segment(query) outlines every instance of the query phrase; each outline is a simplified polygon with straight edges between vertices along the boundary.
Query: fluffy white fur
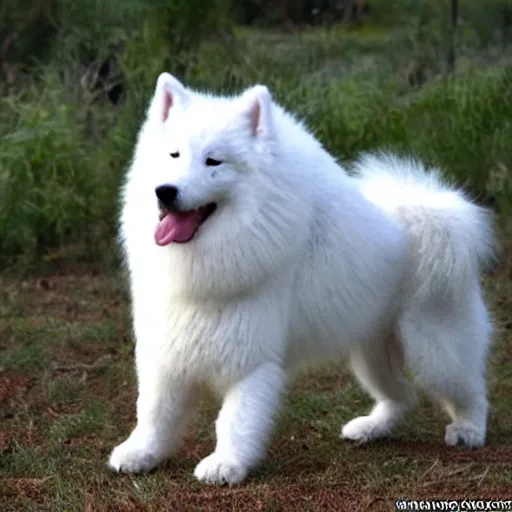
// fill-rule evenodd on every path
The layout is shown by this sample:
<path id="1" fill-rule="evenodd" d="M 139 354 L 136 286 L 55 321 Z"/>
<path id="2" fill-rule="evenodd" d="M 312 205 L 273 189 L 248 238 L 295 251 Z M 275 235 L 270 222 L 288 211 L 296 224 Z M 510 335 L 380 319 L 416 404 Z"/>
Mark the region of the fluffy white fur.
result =
<path id="1" fill-rule="evenodd" d="M 446 429 L 445 443 L 480 447 L 485 441 L 487 411 L 485 365 L 492 326 L 479 285 L 479 268 L 492 257 L 493 240 L 489 215 L 420 164 L 387 155 L 366 155 L 356 165 L 356 176 L 349 176 L 302 125 L 274 102 L 265 86 L 255 86 L 237 97 L 218 97 L 190 90 L 166 72 L 160 76 L 124 187 L 121 232 L 131 284 L 139 396 L 137 403 L 138 424 L 128 439 L 113 450 L 109 463 L 114 470 L 129 472 L 150 470 L 175 451 L 194 405 L 198 386 L 207 384 L 224 396 L 224 402 L 216 423 L 217 444 L 214 452 L 200 462 L 194 472 L 200 481 L 217 484 L 242 482 L 264 454 L 290 371 L 298 365 L 335 357 L 347 357 L 358 380 L 377 402 L 369 415 L 350 420 L 341 430 L 344 438 L 366 442 L 386 435 L 415 404 L 415 389 L 403 373 L 404 362 L 417 383 L 441 402 L 453 421 Z M 178 186 L 181 208 L 192 209 L 214 201 L 219 206 L 190 242 L 159 247 L 152 238 L 159 213 L 154 187 L 164 184 Z M 204 165 L 207 156 L 224 162 L 215 168 Z M 173 159 L 168 154 L 178 151 L 181 157 Z"/>

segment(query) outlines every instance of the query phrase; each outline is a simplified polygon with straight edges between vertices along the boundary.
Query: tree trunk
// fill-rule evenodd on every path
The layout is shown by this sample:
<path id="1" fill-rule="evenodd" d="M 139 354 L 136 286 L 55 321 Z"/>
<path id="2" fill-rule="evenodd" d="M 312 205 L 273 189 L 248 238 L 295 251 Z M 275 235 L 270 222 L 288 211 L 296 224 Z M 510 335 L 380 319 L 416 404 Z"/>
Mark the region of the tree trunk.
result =
<path id="1" fill-rule="evenodd" d="M 456 42 L 456 35 L 459 12 L 459 0 L 451 0 L 451 22 L 449 44 L 447 61 L 448 67 L 448 73 L 452 73 L 455 71 L 456 61 L 456 52 L 455 48 Z"/>

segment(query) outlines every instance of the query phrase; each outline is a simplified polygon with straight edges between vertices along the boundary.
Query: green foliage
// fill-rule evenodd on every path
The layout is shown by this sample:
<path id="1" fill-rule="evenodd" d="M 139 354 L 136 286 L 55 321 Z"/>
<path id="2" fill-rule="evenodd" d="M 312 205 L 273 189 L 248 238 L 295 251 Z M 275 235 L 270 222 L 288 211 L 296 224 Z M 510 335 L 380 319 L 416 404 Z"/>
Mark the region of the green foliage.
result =
<path id="1" fill-rule="evenodd" d="M 463 12 L 468 20 L 470 20 L 478 42 L 482 47 L 491 42 L 502 44 L 506 46 L 512 42 L 512 0 L 487 0 L 484 2 L 479 2 L 475 0 L 466 0 L 462 2 Z"/>
<path id="2" fill-rule="evenodd" d="M 66 0 L 47 2 L 56 31 L 46 59 L 30 69 L 23 79 L 27 84 L 19 91 L 0 99 L 0 264 L 29 263 L 42 256 L 48 259 L 77 258 L 91 260 L 111 254 L 116 229 L 117 195 L 123 169 L 129 162 L 136 133 L 157 76 L 164 69 L 182 73 L 205 35 L 211 37 L 222 30 L 228 31 L 226 11 L 229 4 L 226 0 L 207 7 L 201 1 L 147 2 L 143 0 L 128 0 L 122 7 L 107 0 L 79 3 Z M 117 110 L 102 98 L 96 99 L 99 65 L 106 59 L 110 59 L 125 83 L 127 100 Z M 20 19 L 24 0 L 10 0 Z M 29 38 L 20 33 L 27 46 L 27 59 L 32 49 Z M 47 18 L 47 13 L 41 11 L 40 17 Z"/>
<path id="3" fill-rule="evenodd" d="M 498 170 L 503 168 L 512 169 L 512 153 L 510 149 L 510 141 L 512 137 L 512 97 L 510 93 L 512 84 L 512 74 L 509 70 L 491 69 L 486 71 L 459 76 L 425 88 L 420 99 L 407 107 L 405 119 L 406 144 L 400 144 L 406 149 L 412 151 L 428 161 L 438 165 L 447 170 L 460 184 L 465 185 L 478 199 L 483 200 L 492 192 L 503 206 L 512 199 L 507 188 L 490 190 L 492 178 Z"/>
<path id="4" fill-rule="evenodd" d="M 47 247 L 57 247 L 66 242 L 83 242 L 86 249 L 93 227 L 98 235 L 98 227 L 102 232 L 103 205 L 111 203 L 111 193 L 108 189 L 114 185 L 111 174 L 98 161 L 101 152 L 91 150 L 94 143 L 99 143 L 99 135 L 87 129 L 87 117 L 91 112 L 81 107 L 71 91 L 66 90 L 58 76 L 48 73 L 39 84 L 29 86 L 17 97 L 2 98 L 2 112 L 0 158 L 0 203 L 0 230 L 3 234 L 0 245 L 2 255 L 29 254 L 41 254 Z"/>
<path id="5" fill-rule="evenodd" d="M 512 118 L 511 75 L 502 65 L 506 54 L 501 39 L 495 48 L 495 36 L 478 23 L 496 25 L 495 13 L 506 10 L 510 0 L 494 0 L 487 17 L 476 0 L 461 0 L 461 21 L 457 36 L 458 71 L 454 77 L 446 77 L 446 51 L 449 27 L 449 1 L 441 0 L 430 2 L 373 0 L 371 17 L 357 28 L 320 28 L 295 35 L 231 27 L 234 4 L 229 0 L 216 0 L 207 4 L 201 0 L 128 0 L 119 5 L 106 0 L 75 2 L 68 0 L 39 0 L 39 10 L 27 10 L 27 0 L 9 0 L 10 10 L 0 9 L 0 44 L 10 33 L 10 27 L 20 27 L 15 51 L 7 52 L 7 64 L 23 63 L 16 85 L 0 101 L 0 265 L 68 260 L 113 261 L 117 222 L 118 194 L 123 172 L 130 160 L 135 137 L 159 72 L 168 70 L 195 87 L 231 93 L 256 82 L 268 84 L 277 100 L 305 120 L 329 150 L 347 164 L 361 151 L 387 147 L 399 152 L 414 154 L 439 167 L 483 202 L 492 198 L 504 212 L 512 203 L 511 150 Z M 124 87 L 122 101 L 114 106 L 105 96 L 112 84 Z M 32 34 L 44 34 L 39 48 Z M 107 77 L 101 76 L 101 66 L 108 68 Z M 27 24 L 27 12 L 35 13 Z"/>
<path id="6" fill-rule="evenodd" d="M 55 31 L 51 14 L 52 0 L 3 0 L 0 6 L 0 61 L 6 59 L 18 61 L 24 59 L 32 61 L 47 57 L 51 38 Z"/>

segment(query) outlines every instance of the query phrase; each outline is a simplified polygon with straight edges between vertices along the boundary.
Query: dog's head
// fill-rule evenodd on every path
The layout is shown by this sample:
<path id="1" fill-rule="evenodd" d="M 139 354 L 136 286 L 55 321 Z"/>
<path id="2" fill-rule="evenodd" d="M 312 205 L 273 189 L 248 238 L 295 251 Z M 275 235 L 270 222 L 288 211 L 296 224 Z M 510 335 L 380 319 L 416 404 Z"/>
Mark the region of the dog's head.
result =
<path id="1" fill-rule="evenodd" d="M 163 73 L 158 79 L 146 120 L 140 132 L 137 145 L 125 185 L 122 231 L 128 253 L 140 251 L 145 256 L 151 239 L 150 253 L 166 262 L 164 267 L 172 270 L 173 291 L 190 295 L 205 296 L 233 294 L 261 283 L 280 269 L 291 269 L 289 262 L 300 254 L 310 228 L 313 202 L 309 175 L 305 173 L 314 163 L 319 146 L 309 133 L 276 103 L 265 86 L 255 85 L 236 97 L 219 97 L 190 90 L 168 73 Z"/>
<path id="2" fill-rule="evenodd" d="M 248 189 L 257 177 L 257 169 L 261 168 L 272 153 L 271 149 L 273 137 L 273 104 L 268 88 L 260 85 L 252 87 L 239 96 L 231 98 L 204 95 L 188 89 L 169 73 L 162 73 L 158 79 L 154 96 L 149 112 L 149 118 L 161 143 L 152 146 L 160 153 L 152 157 L 157 164 L 154 168 L 154 201 L 159 204 L 160 218 L 156 219 L 155 242 L 162 246 L 172 243 L 185 243 L 191 241 L 200 231 L 209 229 L 214 223 L 214 218 L 227 209 L 237 210 L 237 218 L 250 207 L 250 194 Z"/>

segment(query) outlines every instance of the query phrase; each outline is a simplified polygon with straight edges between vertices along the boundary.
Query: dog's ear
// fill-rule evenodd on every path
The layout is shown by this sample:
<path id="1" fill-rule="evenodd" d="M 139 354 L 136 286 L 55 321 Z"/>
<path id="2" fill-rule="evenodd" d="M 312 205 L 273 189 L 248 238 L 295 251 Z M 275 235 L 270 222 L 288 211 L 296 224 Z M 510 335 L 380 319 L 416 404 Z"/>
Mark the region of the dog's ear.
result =
<path id="1" fill-rule="evenodd" d="M 253 135 L 258 136 L 270 136 L 273 130 L 272 111 L 272 97 L 267 87 L 263 85 L 255 85 L 244 92 L 240 98 L 243 112 L 249 119 Z"/>
<path id="2" fill-rule="evenodd" d="M 170 109 L 179 102 L 184 103 L 187 99 L 189 93 L 183 84 L 171 74 L 164 72 L 158 77 L 155 89 L 155 92 L 151 108 L 152 112 L 156 116 L 164 123 L 168 118 Z"/>

